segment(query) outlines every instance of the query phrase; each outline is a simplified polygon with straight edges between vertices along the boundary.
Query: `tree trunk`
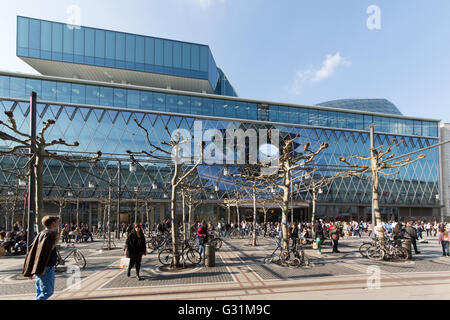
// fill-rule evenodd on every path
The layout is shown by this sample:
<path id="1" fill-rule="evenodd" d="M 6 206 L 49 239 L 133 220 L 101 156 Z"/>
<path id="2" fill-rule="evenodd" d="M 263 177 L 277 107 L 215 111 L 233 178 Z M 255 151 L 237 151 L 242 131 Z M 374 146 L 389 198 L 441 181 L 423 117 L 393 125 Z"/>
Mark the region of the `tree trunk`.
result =
<path id="1" fill-rule="evenodd" d="M 227 204 L 227 220 L 228 224 L 231 224 L 231 209 L 229 204 Z"/>
<path id="2" fill-rule="evenodd" d="M 311 222 L 313 226 L 315 222 L 316 210 L 316 206 L 317 198 L 316 189 L 317 188 L 313 187 L 313 196 L 312 209 L 312 213 Z"/>
<path id="3" fill-rule="evenodd" d="M 177 269 L 180 265 L 180 259 L 178 249 L 178 236 L 176 218 L 176 196 L 177 188 L 175 184 L 172 184 L 171 206 L 172 229 L 172 240 L 173 262 L 173 267 Z M 178 173 L 176 168 L 176 171 L 174 175 L 177 177 Z"/>
<path id="4" fill-rule="evenodd" d="M 253 219 L 253 228 L 252 241 L 252 245 L 253 247 L 257 246 L 256 226 L 257 211 L 256 206 L 256 191 L 254 187 L 253 189 L 253 212 L 254 210 Z"/>
<path id="5" fill-rule="evenodd" d="M 77 196 L 76 211 L 76 222 L 78 228 L 79 225 L 79 195 L 80 197 L 79 193 Z"/>
<path id="6" fill-rule="evenodd" d="M 148 227 L 148 237 L 150 237 L 151 227 L 149 215 L 149 211 L 150 211 L 148 206 L 148 202 L 147 201 L 145 202 L 146 216 Z"/>
<path id="7" fill-rule="evenodd" d="M 184 241 L 188 240 L 187 239 L 186 219 L 186 214 L 185 210 L 186 204 L 185 205 L 186 199 L 184 198 L 186 198 L 184 190 L 182 190 L 182 219 L 183 229 Z"/>
<path id="8" fill-rule="evenodd" d="M 283 185 L 282 189 L 283 191 L 283 196 L 282 217 L 282 237 L 283 235 L 282 244 L 282 248 L 283 252 L 289 252 L 289 240 L 288 236 L 287 219 L 288 212 L 289 206 L 289 185 L 287 186 Z"/>
<path id="9" fill-rule="evenodd" d="M 384 245 L 385 241 L 384 234 L 384 230 L 383 230 L 381 217 L 379 205 L 379 191 L 378 193 L 379 185 L 379 178 L 378 173 L 376 170 L 373 175 L 374 179 L 373 180 L 373 188 L 372 193 L 374 210 L 376 222 L 376 227 L 378 232 L 378 236 L 381 244 Z"/>
<path id="10" fill-rule="evenodd" d="M 191 233 L 192 219 L 192 215 L 193 211 L 192 213 L 193 206 L 192 201 L 190 201 L 188 209 L 189 213 L 188 211 L 189 217 L 189 234 L 188 232 L 189 238 L 191 237 Z"/>

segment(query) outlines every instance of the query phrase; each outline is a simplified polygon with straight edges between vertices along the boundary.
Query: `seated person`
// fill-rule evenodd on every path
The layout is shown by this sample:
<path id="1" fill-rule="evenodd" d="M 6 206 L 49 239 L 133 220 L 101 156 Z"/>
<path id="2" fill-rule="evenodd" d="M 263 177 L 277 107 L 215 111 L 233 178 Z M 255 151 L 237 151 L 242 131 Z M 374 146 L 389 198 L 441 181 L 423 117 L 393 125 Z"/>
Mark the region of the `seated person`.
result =
<path id="1" fill-rule="evenodd" d="M 13 248 L 15 244 L 14 237 L 12 232 L 7 232 L 3 242 L 3 246 L 8 253 L 11 254 L 11 248 Z"/>

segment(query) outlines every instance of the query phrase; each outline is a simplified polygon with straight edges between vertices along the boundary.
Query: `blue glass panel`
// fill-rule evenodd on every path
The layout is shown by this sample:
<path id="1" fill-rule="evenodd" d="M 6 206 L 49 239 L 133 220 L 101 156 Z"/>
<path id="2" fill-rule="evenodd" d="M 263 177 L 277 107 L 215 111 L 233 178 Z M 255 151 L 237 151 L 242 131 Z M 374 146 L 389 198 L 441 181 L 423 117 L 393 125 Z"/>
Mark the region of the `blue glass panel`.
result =
<path id="1" fill-rule="evenodd" d="M 46 59 L 51 59 L 52 43 L 52 26 L 51 22 L 43 21 L 41 23 L 41 58 Z"/>
<path id="2" fill-rule="evenodd" d="M 115 39 L 116 41 L 115 33 L 113 32 L 107 31 L 105 35 L 105 58 L 110 60 L 114 60 L 115 58 L 115 49 L 116 51 L 115 44 Z"/>
<path id="3" fill-rule="evenodd" d="M 384 132 L 389 132 L 389 126 L 390 126 L 389 122 L 389 118 L 383 117 L 381 117 L 381 131 Z"/>
<path id="4" fill-rule="evenodd" d="M 354 115 L 355 119 L 355 129 L 360 130 L 364 130 L 364 116 L 360 114 L 356 114 Z"/>
<path id="5" fill-rule="evenodd" d="M 97 86 L 86 86 L 86 104 L 93 105 L 100 105 L 100 88 Z"/>
<path id="6" fill-rule="evenodd" d="M 57 60 L 62 60 L 62 56 L 63 38 L 63 28 L 61 24 L 56 23 L 52 23 L 52 59 Z"/>
<path id="7" fill-rule="evenodd" d="M 278 108 L 279 112 L 278 121 L 284 123 L 289 123 L 290 112 L 290 108 L 288 107 L 283 106 L 279 106 Z"/>
<path id="8" fill-rule="evenodd" d="M 192 49 L 191 54 L 192 52 L 191 61 L 191 68 L 192 70 L 199 71 L 200 69 L 200 65 L 199 58 L 200 60 L 199 46 L 195 45 L 192 45 Z"/>
<path id="9" fill-rule="evenodd" d="M 85 56 L 90 57 L 94 57 L 95 55 L 95 30 L 90 28 L 85 28 Z M 90 63 L 93 63 L 93 59 L 92 62 Z"/>
<path id="10" fill-rule="evenodd" d="M 84 85 L 76 84 L 72 84 L 72 97 L 71 102 L 74 103 L 85 104 L 86 102 L 86 86 Z"/>
<path id="11" fill-rule="evenodd" d="M 319 124 L 319 117 L 318 110 L 316 110 L 310 109 L 308 115 L 309 115 L 309 119 L 308 124 L 312 126 L 318 126 Z"/>
<path id="12" fill-rule="evenodd" d="M 414 129 L 413 134 L 416 135 L 422 135 L 422 122 L 418 120 L 414 120 L 413 123 Z"/>
<path id="13" fill-rule="evenodd" d="M 191 112 L 192 114 L 201 115 L 202 113 L 202 104 L 203 102 L 201 98 L 197 97 L 191 97 Z"/>
<path id="14" fill-rule="evenodd" d="M 162 66 L 164 62 L 164 55 L 163 44 L 163 40 L 159 39 L 155 39 L 155 65 L 157 65 Z"/>
<path id="15" fill-rule="evenodd" d="M 74 30 L 67 27 L 69 26 L 65 25 L 64 24 L 63 31 L 63 60 L 67 62 L 73 62 L 74 58 Z"/>
<path id="16" fill-rule="evenodd" d="M 178 112 L 177 106 L 178 98 L 176 95 L 168 94 L 166 96 L 166 106 L 165 110 L 168 112 Z"/>
<path id="17" fill-rule="evenodd" d="M 140 36 L 137 36 L 136 39 L 136 63 L 144 64 L 145 62 L 145 38 Z"/>
<path id="18" fill-rule="evenodd" d="M 113 88 L 105 87 L 100 87 L 100 105 L 105 106 L 113 106 L 114 104 L 114 99 Z"/>
<path id="19" fill-rule="evenodd" d="M 30 95 L 32 91 L 36 92 L 38 96 L 38 100 L 39 99 L 42 91 L 41 82 L 41 80 L 33 79 L 26 79 L 26 88 L 25 93 L 28 95 Z"/>
<path id="20" fill-rule="evenodd" d="M 124 89 L 114 88 L 114 105 L 115 107 L 126 108 L 126 90 Z"/>
<path id="21" fill-rule="evenodd" d="M 236 107 L 236 117 L 239 118 L 243 119 L 247 119 L 248 117 L 247 103 L 243 102 L 236 102 L 235 105 L 236 103 L 235 109 Z"/>
<path id="22" fill-rule="evenodd" d="M 69 83 L 61 82 L 57 82 L 57 97 L 58 101 L 71 103 L 71 84 Z"/>
<path id="23" fill-rule="evenodd" d="M 369 130 L 370 129 L 370 125 L 373 123 L 373 116 L 369 115 L 364 115 L 364 128 L 365 130 Z"/>
<path id="24" fill-rule="evenodd" d="M 140 105 L 141 109 L 150 110 L 152 110 L 153 102 L 152 92 L 142 91 L 140 94 Z"/>
<path id="25" fill-rule="evenodd" d="M 18 98 L 26 98 L 27 96 L 25 86 L 25 79 L 23 78 L 11 77 L 10 82 L 10 93 L 11 97 Z"/>
<path id="26" fill-rule="evenodd" d="M 211 116 L 214 115 L 214 100 L 212 99 L 208 99 L 202 98 L 202 114 L 205 115 Z"/>
<path id="27" fill-rule="evenodd" d="M 319 120 L 319 126 L 325 127 L 327 126 L 328 112 L 323 110 L 318 110 Z"/>
<path id="28" fill-rule="evenodd" d="M 84 63 L 84 45 L 85 41 L 84 40 L 84 28 L 80 28 L 78 29 L 74 29 L 74 62 L 79 63 Z"/>
<path id="29" fill-rule="evenodd" d="M 257 120 L 258 114 L 258 112 L 257 105 L 252 103 L 248 103 L 247 106 L 248 115 L 248 119 L 253 120 Z"/>
<path id="30" fill-rule="evenodd" d="M 30 19 L 29 40 L 29 53 L 30 57 L 35 57 L 40 58 L 40 41 L 41 29 L 40 20 Z"/>
<path id="31" fill-rule="evenodd" d="M 106 38 L 105 31 L 101 30 L 96 30 L 95 33 L 95 57 L 98 58 L 104 59 L 105 57 L 105 46 Z"/>
<path id="32" fill-rule="evenodd" d="M 125 61 L 125 34 L 121 33 L 116 33 L 116 50 L 115 59 L 118 61 Z"/>
<path id="33" fill-rule="evenodd" d="M 57 101 L 57 86 L 56 82 L 50 81 L 42 81 L 42 99 L 46 101 Z"/>
<path id="34" fill-rule="evenodd" d="M 18 47 L 24 49 L 23 52 L 24 55 L 28 56 L 29 38 L 29 20 L 26 18 L 18 17 L 18 31 L 17 37 L 18 43 Z"/>
<path id="35" fill-rule="evenodd" d="M 236 118 L 236 110 L 237 104 L 235 101 L 225 100 L 224 102 L 225 116 L 231 118 Z"/>
<path id="36" fill-rule="evenodd" d="M 200 49 L 200 71 L 207 72 L 208 70 L 208 48 L 204 46 L 201 46 Z"/>
<path id="37" fill-rule="evenodd" d="M 168 40 L 164 40 L 164 66 L 168 67 L 172 67 L 173 63 L 172 59 L 173 53 L 173 48 L 172 41 Z"/>
<path id="38" fill-rule="evenodd" d="M 178 42 L 174 42 L 173 45 L 173 67 L 176 68 L 182 68 L 182 44 Z"/>
<path id="39" fill-rule="evenodd" d="M 155 51 L 154 40 L 153 38 L 146 38 L 145 41 L 145 64 L 152 65 L 155 63 L 154 60 L 154 55 Z"/>
<path id="40" fill-rule="evenodd" d="M 128 35 L 127 33 L 126 38 L 126 61 L 132 63 L 136 62 L 135 61 L 135 36 L 133 35 Z"/>
<path id="41" fill-rule="evenodd" d="M 136 90 L 127 90 L 127 107 L 135 109 L 139 109 L 140 105 L 140 92 Z"/>
<path id="42" fill-rule="evenodd" d="M 191 68 L 191 45 L 189 44 L 183 43 L 182 54 L 182 68 L 190 70 Z"/>
<path id="43" fill-rule="evenodd" d="M 225 104 L 223 100 L 219 99 L 215 99 L 214 102 L 214 116 L 223 117 L 225 116 L 224 105 Z"/>
<path id="44" fill-rule="evenodd" d="M 153 109 L 159 111 L 165 111 L 166 105 L 166 95 L 161 93 L 153 93 Z"/>
<path id="45" fill-rule="evenodd" d="M 0 74 L 0 97 L 10 97 L 10 77 L 6 76 L 1 76 Z"/>

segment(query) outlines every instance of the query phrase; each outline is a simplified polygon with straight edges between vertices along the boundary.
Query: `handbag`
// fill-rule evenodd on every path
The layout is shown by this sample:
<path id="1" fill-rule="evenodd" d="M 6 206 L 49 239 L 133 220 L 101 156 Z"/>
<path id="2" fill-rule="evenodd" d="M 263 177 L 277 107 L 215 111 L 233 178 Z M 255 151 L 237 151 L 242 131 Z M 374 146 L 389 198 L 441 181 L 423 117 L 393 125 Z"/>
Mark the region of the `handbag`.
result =
<path id="1" fill-rule="evenodd" d="M 119 268 L 120 267 L 122 269 L 127 269 L 129 265 L 130 261 L 130 258 L 123 257 L 120 262 Z"/>
<path id="2" fill-rule="evenodd" d="M 318 249 L 318 245 L 316 241 L 313 241 L 313 249 L 317 250 Z"/>

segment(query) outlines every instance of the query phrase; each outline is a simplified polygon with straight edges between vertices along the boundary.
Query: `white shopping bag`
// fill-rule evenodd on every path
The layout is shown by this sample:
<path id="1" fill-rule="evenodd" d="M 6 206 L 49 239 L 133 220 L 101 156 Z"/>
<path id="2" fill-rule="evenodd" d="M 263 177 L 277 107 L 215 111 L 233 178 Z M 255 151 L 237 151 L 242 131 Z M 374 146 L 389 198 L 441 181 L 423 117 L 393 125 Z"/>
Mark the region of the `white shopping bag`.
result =
<path id="1" fill-rule="evenodd" d="M 120 262 L 120 266 L 118 266 L 122 269 L 127 269 L 129 265 L 130 261 L 130 258 L 123 257 L 125 258 L 122 258 Z"/>

